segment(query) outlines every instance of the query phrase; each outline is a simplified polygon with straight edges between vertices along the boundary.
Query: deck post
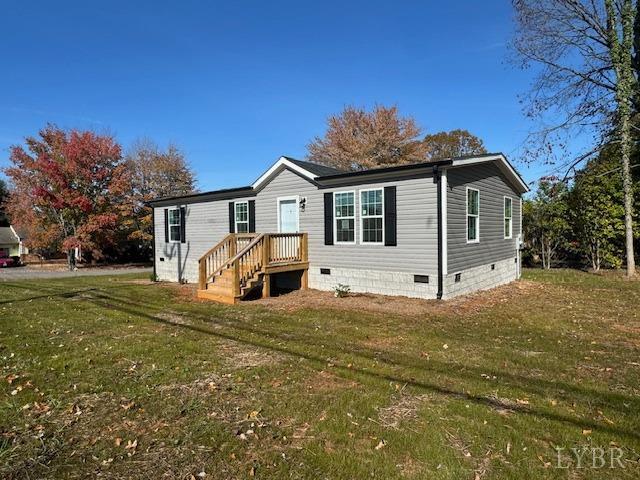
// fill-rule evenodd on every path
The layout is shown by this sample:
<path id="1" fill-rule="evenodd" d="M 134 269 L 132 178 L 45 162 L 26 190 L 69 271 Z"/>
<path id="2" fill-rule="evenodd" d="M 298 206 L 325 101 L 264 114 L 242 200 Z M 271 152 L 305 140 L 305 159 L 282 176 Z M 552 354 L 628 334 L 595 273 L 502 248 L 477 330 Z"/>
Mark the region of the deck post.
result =
<path id="1" fill-rule="evenodd" d="M 206 288 L 206 279 L 207 275 L 206 272 L 206 268 L 207 260 L 205 259 L 200 259 L 199 262 L 199 289 L 201 290 L 205 290 Z"/>
<path id="2" fill-rule="evenodd" d="M 262 267 L 263 271 L 267 267 L 269 263 L 270 251 L 270 236 L 269 234 L 265 234 L 263 238 L 262 264 Z"/>
<path id="3" fill-rule="evenodd" d="M 300 240 L 301 242 L 301 262 L 308 262 L 308 233 L 303 233 Z M 303 271 L 301 279 L 301 289 L 308 289 L 308 265 Z"/>
<path id="4" fill-rule="evenodd" d="M 230 234 L 231 238 L 230 237 L 229 248 L 229 256 L 228 254 L 229 259 L 233 258 L 236 255 L 237 251 L 237 239 L 235 234 Z"/>
<path id="5" fill-rule="evenodd" d="M 264 274 L 263 277 L 262 298 L 266 298 L 270 297 L 270 293 L 271 275 L 269 274 Z"/>
<path id="6" fill-rule="evenodd" d="M 232 266 L 233 272 L 233 291 L 234 297 L 236 297 L 240 295 L 240 281 L 239 260 L 235 260 L 237 261 L 234 261 Z"/>

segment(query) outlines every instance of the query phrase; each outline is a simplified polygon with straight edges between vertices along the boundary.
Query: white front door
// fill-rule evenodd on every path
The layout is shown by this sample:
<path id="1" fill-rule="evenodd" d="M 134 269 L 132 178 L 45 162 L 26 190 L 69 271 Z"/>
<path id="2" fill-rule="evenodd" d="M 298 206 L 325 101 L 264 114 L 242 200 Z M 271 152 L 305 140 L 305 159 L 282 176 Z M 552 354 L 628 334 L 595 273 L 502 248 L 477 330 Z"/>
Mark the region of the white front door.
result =
<path id="1" fill-rule="evenodd" d="M 278 199 L 279 225 L 278 224 L 279 233 L 298 233 L 299 220 L 298 213 L 299 213 L 297 201 L 294 197 L 290 199 Z"/>

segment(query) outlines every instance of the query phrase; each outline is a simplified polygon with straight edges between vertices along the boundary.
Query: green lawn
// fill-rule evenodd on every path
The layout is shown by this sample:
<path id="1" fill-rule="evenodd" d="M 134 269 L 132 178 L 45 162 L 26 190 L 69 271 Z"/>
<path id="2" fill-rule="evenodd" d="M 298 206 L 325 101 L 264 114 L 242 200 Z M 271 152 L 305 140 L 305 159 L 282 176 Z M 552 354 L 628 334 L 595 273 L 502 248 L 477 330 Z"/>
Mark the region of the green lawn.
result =
<path id="1" fill-rule="evenodd" d="M 0 356 L 3 362 L 0 395 L 0 478 L 203 478 L 415 479 L 638 478 L 640 474 L 640 282 L 627 282 L 617 275 L 598 276 L 572 271 L 529 271 L 521 285 L 507 287 L 505 298 L 473 308 L 434 308 L 434 314 L 417 317 L 350 311 L 272 309 L 253 303 L 232 307 L 192 301 L 176 288 L 149 284 L 134 276 L 102 277 L 0 283 Z M 618 447 L 624 458 L 614 469 L 594 469 L 589 450 L 578 469 L 571 447 Z M 560 460 L 568 469 L 558 469 L 556 447 L 565 448 Z"/>

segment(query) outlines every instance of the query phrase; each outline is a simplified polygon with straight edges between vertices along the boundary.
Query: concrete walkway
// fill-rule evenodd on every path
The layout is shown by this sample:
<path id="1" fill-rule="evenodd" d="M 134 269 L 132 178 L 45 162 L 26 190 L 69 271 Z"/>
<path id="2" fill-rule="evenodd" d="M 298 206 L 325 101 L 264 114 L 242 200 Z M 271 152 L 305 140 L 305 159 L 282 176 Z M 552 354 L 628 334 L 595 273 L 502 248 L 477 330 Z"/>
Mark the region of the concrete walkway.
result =
<path id="1" fill-rule="evenodd" d="M 96 268 L 80 269 L 73 272 L 67 271 L 50 271 L 25 267 L 17 267 L 13 268 L 0 268 L 0 282 L 7 281 L 41 279 L 51 279 L 86 276 L 109 276 L 136 273 L 144 273 L 149 274 L 153 271 L 151 267 L 115 268 Z"/>

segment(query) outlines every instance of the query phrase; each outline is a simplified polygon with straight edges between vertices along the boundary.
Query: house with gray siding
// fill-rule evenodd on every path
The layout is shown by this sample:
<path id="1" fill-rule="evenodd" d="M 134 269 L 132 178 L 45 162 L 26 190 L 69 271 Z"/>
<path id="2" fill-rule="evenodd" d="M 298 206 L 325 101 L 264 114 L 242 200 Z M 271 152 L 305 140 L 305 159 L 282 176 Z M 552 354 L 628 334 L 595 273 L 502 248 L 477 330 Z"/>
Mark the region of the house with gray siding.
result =
<path id="1" fill-rule="evenodd" d="M 443 299 L 504 284 L 520 277 L 520 257 L 522 196 L 529 188 L 503 154 L 497 153 L 391 167 L 349 172 L 282 156 L 249 186 L 151 201 L 154 215 L 154 272 L 159 281 L 198 283 L 199 297 L 231 303 L 247 298 L 295 288 L 333 289 L 339 284 L 348 285 L 351 291 L 432 299 Z"/>

